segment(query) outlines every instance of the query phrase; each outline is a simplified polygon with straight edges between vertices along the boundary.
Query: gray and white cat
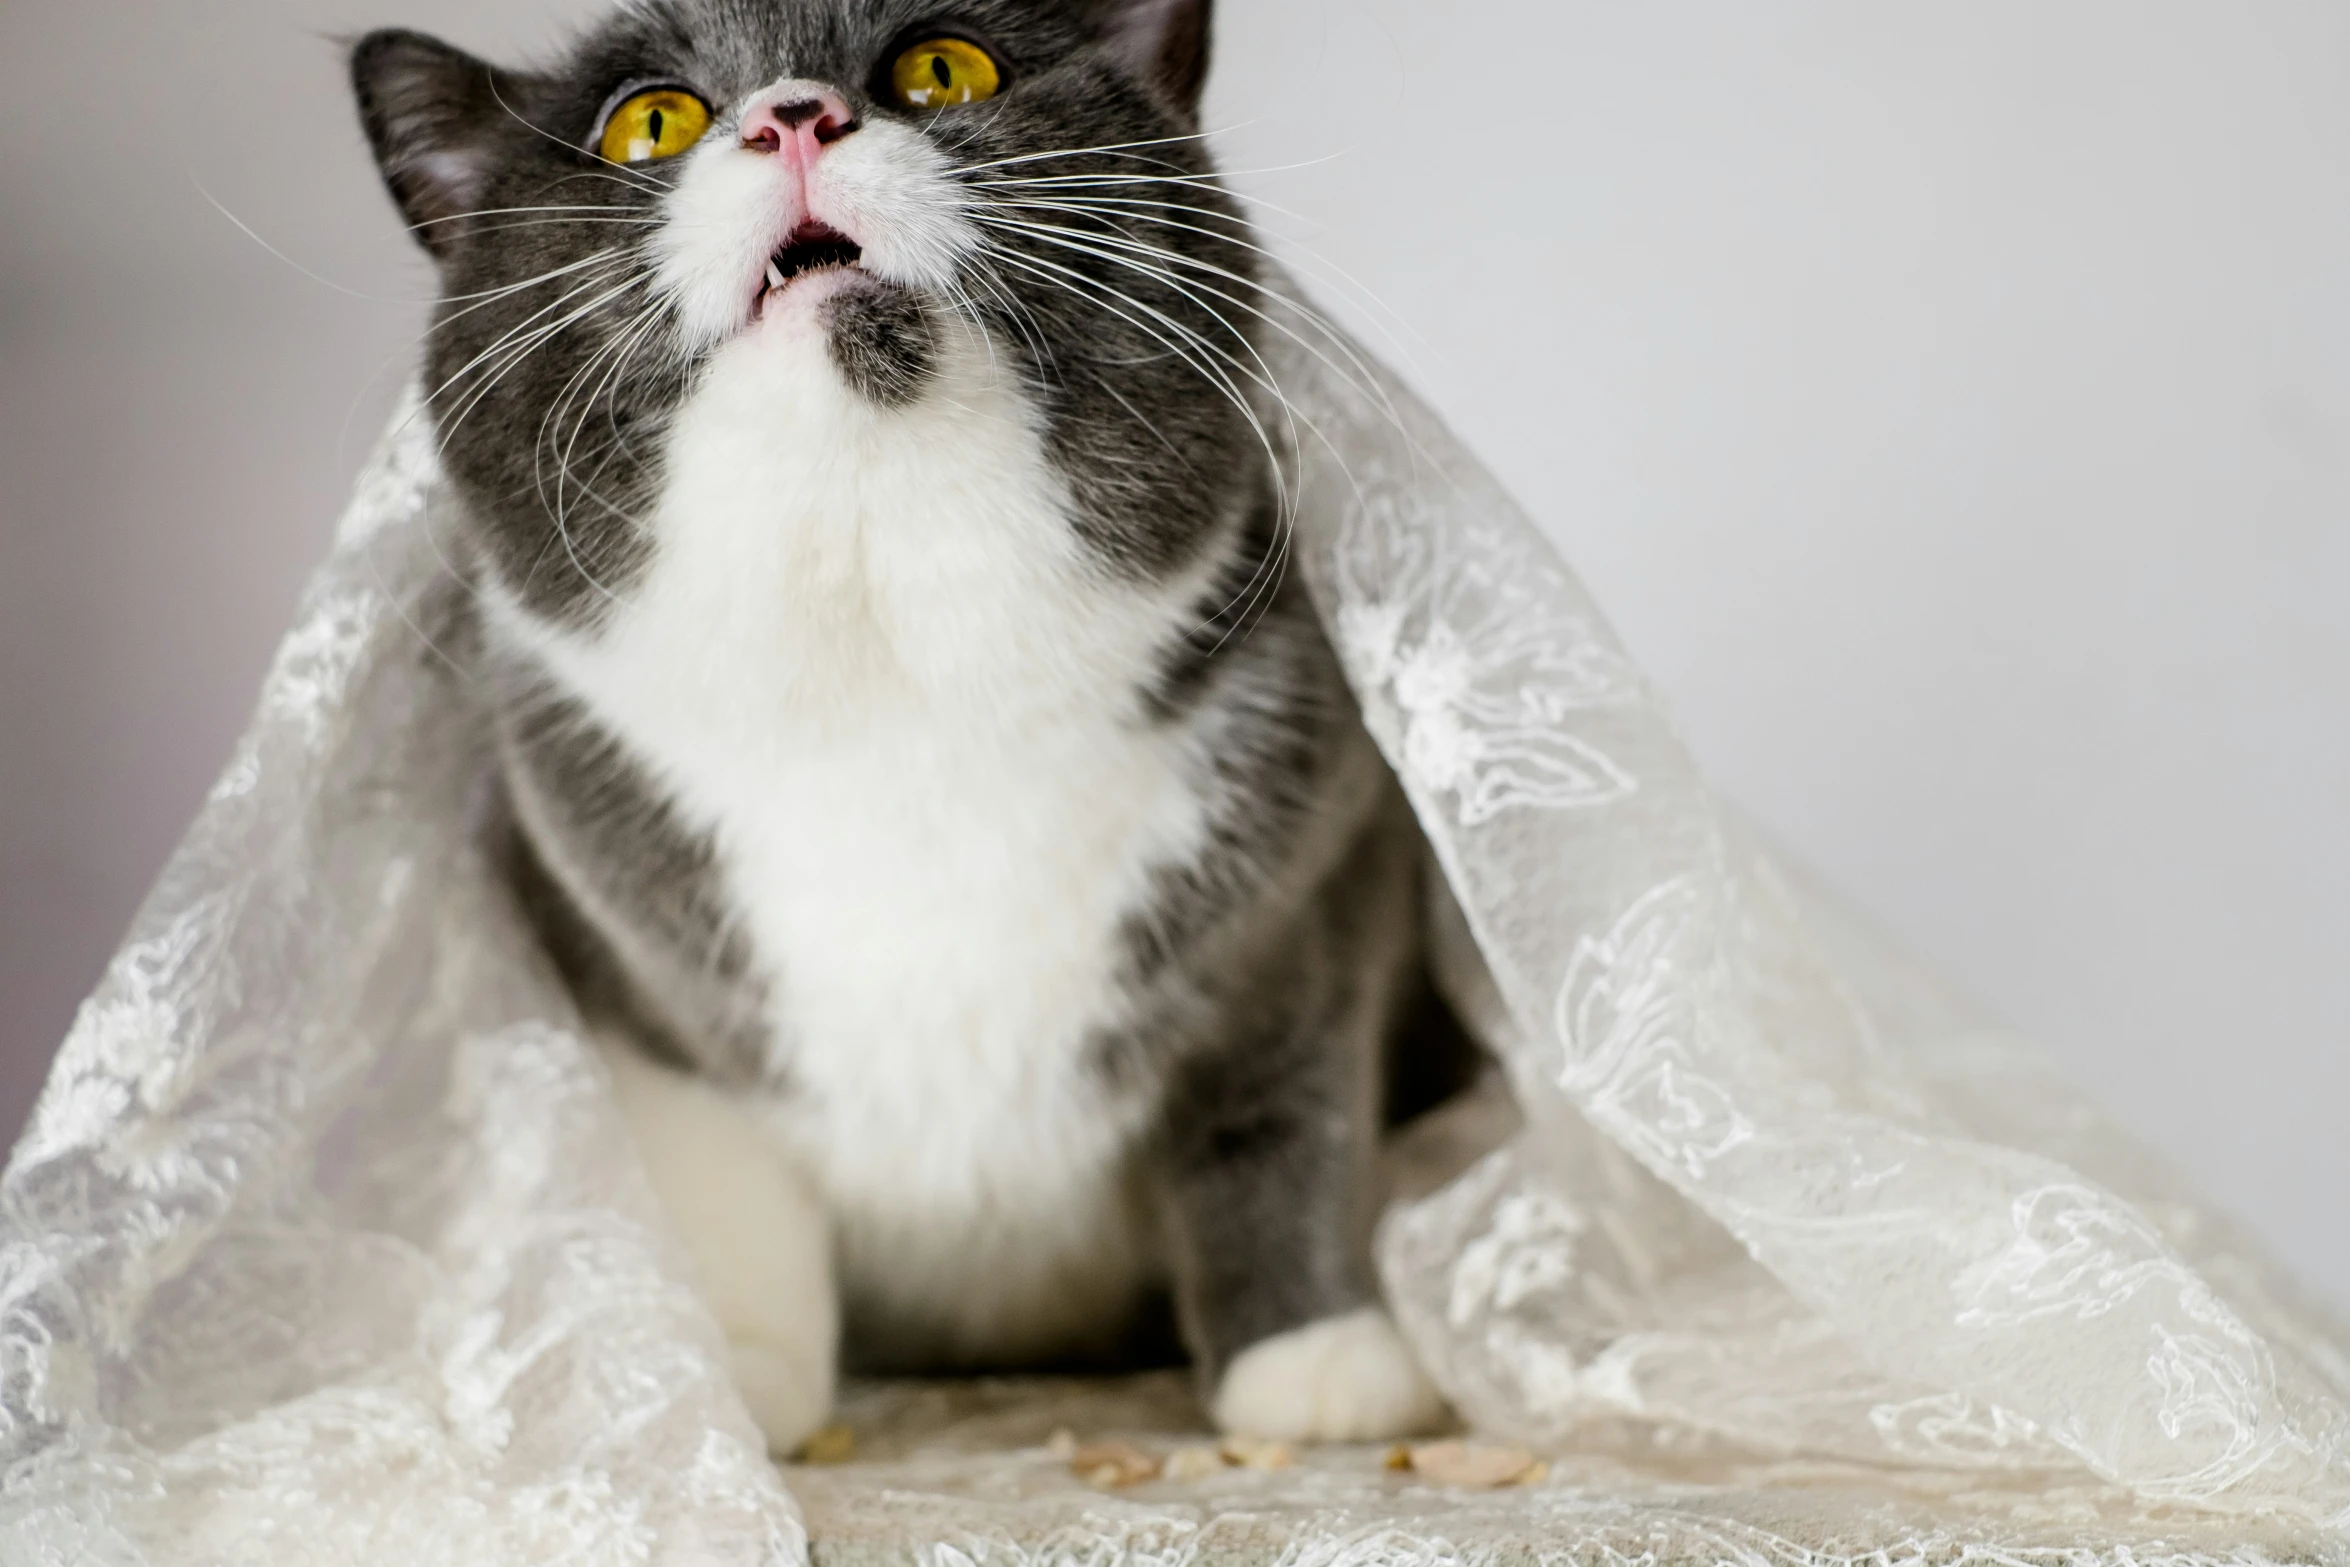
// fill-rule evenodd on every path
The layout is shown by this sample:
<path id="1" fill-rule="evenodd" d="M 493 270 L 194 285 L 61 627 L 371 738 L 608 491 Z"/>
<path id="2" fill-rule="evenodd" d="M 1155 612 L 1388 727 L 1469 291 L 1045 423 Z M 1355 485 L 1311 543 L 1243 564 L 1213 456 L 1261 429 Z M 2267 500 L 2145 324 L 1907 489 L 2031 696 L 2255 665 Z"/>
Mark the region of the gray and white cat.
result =
<path id="1" fill-rule="evenodd" d="M 1442 1404 L 1378 1304 L 1366 1254 L 1384 1132 L 1459 1082 L 1462 1042 L 1427 985 L 1419 933 L 1421 843 L 1286 562 L 1274 410 L 1256 372 L 1259 254 L 1198 139 L 1209 0 L 635 0 L 546 69 L 503 71 L 412 32 L 368 35 L 350 62 L 364 122 L 389 187 L 443 276 L 428 403 L 463 512 L 469 630 L 497 722 L 520 887 L 605 1044 L 635 1138 L 733 1345 L 743 1392 L 779 1450 L 824 1422 L 840 1365 L 899 1370 L 1114 1363 L 1148 1353 L 1167 1303 L 1219 1423 L 1265 1437 L 1367 1440 L 1424 1427 Z"/>

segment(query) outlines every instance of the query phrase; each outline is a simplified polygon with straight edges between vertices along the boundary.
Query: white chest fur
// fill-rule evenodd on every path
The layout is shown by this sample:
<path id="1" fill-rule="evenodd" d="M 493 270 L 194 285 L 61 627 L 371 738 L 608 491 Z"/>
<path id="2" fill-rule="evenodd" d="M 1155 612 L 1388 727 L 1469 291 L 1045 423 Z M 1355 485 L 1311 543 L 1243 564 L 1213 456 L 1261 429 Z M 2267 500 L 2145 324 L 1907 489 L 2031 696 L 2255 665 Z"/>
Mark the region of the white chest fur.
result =
<path id="1" fill-rule="evenodd" d="M 1133 687 L 1190 596 L 1184 584 L 1157 595 L 1107 581 L 1084 557 L 1025 400 L 976 338 L 949 332 L 937 384 L 913 409 L 886 412 L 845 392 L 805 320 L 781 313 L 722 352 L 674 428 L 652 566 L 595 637 L 562 634 L 504 607 L 495 618 L 636 751 L 718 846 L 720 868 L 772 990 L 779 1065 L 791 1086 L 760 1114 L 825 1191 L 853 1316 L 870 1336 L 978 1356 L 1036 1351 L 1139 1280 L 1150 1252 L 1124 1170 L 1135 1129 L 1085 1074 L 1084 1049 L 1115 1016 L 1121 917 L 1144 897 L 1150 865 L 1187 855 L 1203 830 L 1178 737 L 1133 721 Z"/>

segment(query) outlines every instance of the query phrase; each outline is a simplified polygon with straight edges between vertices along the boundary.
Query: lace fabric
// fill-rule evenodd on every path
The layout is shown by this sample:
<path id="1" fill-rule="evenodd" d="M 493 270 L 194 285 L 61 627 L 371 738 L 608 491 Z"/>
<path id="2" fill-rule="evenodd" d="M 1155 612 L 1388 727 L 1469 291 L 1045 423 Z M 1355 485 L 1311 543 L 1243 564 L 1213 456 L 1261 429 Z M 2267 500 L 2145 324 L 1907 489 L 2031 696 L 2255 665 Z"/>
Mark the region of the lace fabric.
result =
<path id="1" fill-rule="evenodd" d="M 1771 855 L 1706 791 L 1657 704 L 1554 549 L 1404 389 L 1295 348 L 1275 360 L 1303 427 L 1298 555 L 1376 736 L 1419 810 L 1451 895 L 1436 917 L 1448 987 L 1505 1064 L 1521 1126 L 1388 1214 L 1379 1259 L 1399 1321 L 1474 1426 L 1563 1456 L 1552 1485 L 1470 1499 L 1416 1493 L 1340 1451 L 1218 1495 L 1099 1498 L 1039 1465 L 1032 1437 L 912 1448 L 838 1471 L 777 1471 L 725 1379 L 723 1346 L 655 1209 L 574 1015 L 484 856 L 489 747 L 461 675 L 435 650 L 440 482 L 421 423 L 405 418 L 373 462 L 271 673 L 250 732 L 74 1028 L 0 1185 L 0 1560 L 12 1562 L 792 1562 L 860 1559 L 1434 1561 L 1538 1554 L 1571 1561 L 2350 1561 L 2350 1363 L 2339 1328 L 2147 1155 Z"/>
<path id="2" fill-rule="evenodd" d="M 570 1008 L 481 856 L 485 732 L 427 631 L 444 572 L 430 540 L 433 445 L 414 421 L 377 456 L 269 677 L 253 726 L 68 1038 L 0 1190 L 0 1562 L 51 1563 L 436 1561 L 490 1563 L 790 1560 L 804 1545 L 796 1514 L 726 1378 L 723 1343 L 686 1281 Z"/>
<path id="3" fill-rule="evenodd" d="M 2350 1515 L 2350 1388 L 2339 1333 L 2255 1251 L 2020 1048 L 1988 1031 L 1884 944 L 1782 868 L 1709 793 L 1667 722 L 1555 551 L 1424 408 L 1390 385 L 1391 421 L 1345 424 L 1308 468 L 1307 516 L 1345 519 L 1302 534 L 1301 555 L 1372 728 L 1411 795 L 1473 942 L 1450 942 L 1452 985 L 1501 1052 L 1530 1127 L 1517 1144 L 1442 1193 L 1389 1215 L 1382 1256 L 1389 1293 L 1449 1392 L 1483 1424 L 1553 1443 L 1592 1414 L 1664 1419 L 1783 1451 L 2033 1471 L 2068 1461 L 2153 1499 L 2341 1525 Z M 1328 402 L 1349 395 L 1318 359 L 1294 372 Z"/>

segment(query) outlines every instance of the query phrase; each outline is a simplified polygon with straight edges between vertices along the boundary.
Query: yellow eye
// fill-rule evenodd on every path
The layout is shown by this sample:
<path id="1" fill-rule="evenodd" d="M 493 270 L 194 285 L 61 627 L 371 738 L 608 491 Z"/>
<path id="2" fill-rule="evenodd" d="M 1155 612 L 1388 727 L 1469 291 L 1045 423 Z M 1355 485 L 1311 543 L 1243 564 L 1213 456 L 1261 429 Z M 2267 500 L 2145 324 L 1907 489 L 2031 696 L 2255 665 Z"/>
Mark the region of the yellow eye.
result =
<path id="1" fill-rule="evenodd" d="M 613 163 L 638 164 L 673 157 L 692 147 L 707 132 L 712 118 L 708 106 L 691 94 L 676 88 L 660 88 L 636 94 L 613 110 L 606 123 L 600 146 L 601 156 Z"/>
<path id="2" fill-rule="evenodd" d="M 899 55 L 892 68 L 892 86 L 901 106 L 929 109 L 981 101 L 995 96 L 1001 85 L 1000 70 L 993 58 L 979 46 L 958 38 L 940 38 L 912 46 Z"/>

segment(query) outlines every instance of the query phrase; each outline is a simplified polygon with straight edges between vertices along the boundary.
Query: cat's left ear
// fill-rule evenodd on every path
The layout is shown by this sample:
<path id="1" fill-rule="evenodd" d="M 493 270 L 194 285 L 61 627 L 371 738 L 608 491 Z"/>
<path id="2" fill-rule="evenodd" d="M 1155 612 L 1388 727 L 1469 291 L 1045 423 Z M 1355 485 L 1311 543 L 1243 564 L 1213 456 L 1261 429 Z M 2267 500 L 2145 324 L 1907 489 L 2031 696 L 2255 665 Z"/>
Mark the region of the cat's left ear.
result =
<path id="1" fill-rule="evenodd" d="M 1134 74 L 1154 85 L 1185 110 L 1196 115 L 1210 65 L 1213 0 L 1103 0 L 1104 19 L 1110 43 Z"/>
<path id="2" fill-rule="evenodd" d="M 493 67 L 428 35 L 396 29 L 369 33 L 350 49 L 350 74 L 363 125 L 385 183 L 420 242 L 437 257 L 445 257 L 463 225 L 451 221 L 479 210 L 488 181 L 496 132 L 506 115 Z"/>

